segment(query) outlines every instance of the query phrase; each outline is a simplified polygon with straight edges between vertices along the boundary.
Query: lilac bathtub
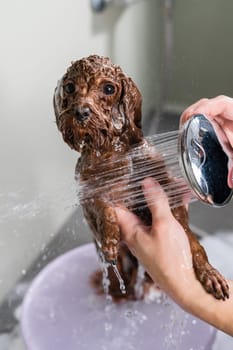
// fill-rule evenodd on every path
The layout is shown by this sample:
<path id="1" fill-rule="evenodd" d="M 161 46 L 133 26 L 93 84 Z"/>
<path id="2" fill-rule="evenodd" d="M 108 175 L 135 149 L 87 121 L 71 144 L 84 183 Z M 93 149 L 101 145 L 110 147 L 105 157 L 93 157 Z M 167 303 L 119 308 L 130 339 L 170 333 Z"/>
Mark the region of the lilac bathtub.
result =
<path id="1" fill-rule="evenodd" d="M 87 244 L 71 251 L 59 257 L 47 266 L 34 280 L 24 300 L 22 312 L 21 329 L 28 350 L 109 350 L 142 350 L 166 350 L 170 349 L 185 350 L 211 350 L 215 337 L 215 329 L 196 318 L 184 312 L 170 300 L 161 298 L 150 301 L 125 302 L 117 305 L 111 303 L 103 296 L 98 296 L 89 284 L 89 275 L 99 267 L 96 251 L 93 244 Z"/>

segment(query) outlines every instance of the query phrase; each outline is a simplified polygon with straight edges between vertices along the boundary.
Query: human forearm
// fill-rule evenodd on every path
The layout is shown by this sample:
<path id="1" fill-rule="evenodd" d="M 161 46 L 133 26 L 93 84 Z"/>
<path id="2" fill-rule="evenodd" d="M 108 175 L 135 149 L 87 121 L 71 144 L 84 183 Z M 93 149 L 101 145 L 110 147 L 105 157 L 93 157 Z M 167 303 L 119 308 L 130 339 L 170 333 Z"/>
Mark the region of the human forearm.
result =
<path id="1" fill-rule="evenodd" d="M 196 280 L 194 284 L 193 282 L 192 288 L 188 291 L 183 292 L 180 296 L 176 296 L 176 300 L 180 305 L 184 309 L 188 312 L 198 317 L 208 323 L 228 334 L 233 336 L 233 281 L 228 280 L 229 290 L 230 297 L 224 301 L 215 299 L 212 295 L 208 294 Z"/>

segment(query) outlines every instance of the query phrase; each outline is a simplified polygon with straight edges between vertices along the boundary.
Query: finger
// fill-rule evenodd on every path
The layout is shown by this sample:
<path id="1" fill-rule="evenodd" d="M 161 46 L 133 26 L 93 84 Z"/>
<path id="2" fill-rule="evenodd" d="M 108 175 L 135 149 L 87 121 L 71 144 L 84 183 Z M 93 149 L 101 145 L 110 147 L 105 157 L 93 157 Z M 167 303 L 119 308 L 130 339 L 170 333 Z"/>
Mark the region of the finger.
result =
<path id="1" fill-rule="evenodd" d="M 202 98 L 187 108 L 182 114 L 180 118 L 180 125 L 182 125 L 195 114 L 201 113 L 204 114 L 208 114 L 209 110 L 209 103 L 208 105 L 209 99 L 205 98 Z"/>
<path id="2" fill-rule="evenodd" d="M 156 221 L 157 222 L 165 221 L 172 216 L 167 197 L 166 196 L 162 188 L 159 184 L 158 182 L 151 178 L 146 178 L 143 182 L 143 187 L 144 195 L 146 199 L 147 203 L 152 215 L 153 225 Z"/>
<path id="3" fill-rule="evenodd" d="M 135 215 L 126 209 L 121 209 L 123 208 L 116 207 L 115 209 L 118 220 L 118 223 L 120 227 L 122 238 L 127 244 L 131 248 L 135 248 L 140 242 L 146 234 L 147 232 L 143 227 L 140 219 Z"/>
<path id="4" fill-rule="evenodd" d="M 203 114 L 211 121 L 216 120 L 220 125 L 225 122 L 225 120 L 233 121 L 233 99 L 227 96 L 223 95 L 218 96 L 210 99 L 203 98 L 187 108 L 182 114 L 180 118 L 180 126 L 185 122 L 191 117 L 195 114 Z"/>

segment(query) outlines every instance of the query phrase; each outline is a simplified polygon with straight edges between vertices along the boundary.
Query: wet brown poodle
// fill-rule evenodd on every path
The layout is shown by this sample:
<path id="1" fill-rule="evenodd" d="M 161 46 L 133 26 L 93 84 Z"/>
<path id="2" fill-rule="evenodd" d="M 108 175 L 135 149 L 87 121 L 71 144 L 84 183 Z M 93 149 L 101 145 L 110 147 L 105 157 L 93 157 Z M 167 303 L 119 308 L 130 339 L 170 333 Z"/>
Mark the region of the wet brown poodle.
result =
<path id="1" fill-rule="evenodd" d="M 81 154 L 76 167 L 76 173 L 81 185 L 84 183 L 82 205 L 84 214 L 94 235 L 97 249 L 101 251 L 105 260 L 111 263 L 108 268 L 110 283 L 109 292 L 115 299 L 124 297 L 131 298 L 136 298 L 135 286 L 137 279 L 138 262 L 121 240 L 121 234 L 117 221 L 113 203 L 116 198 L 127 198 L 127 200 L 122 200 L 120 204 L 129 208 L 142 218 L 146 225 L 151 225 L 151 216 L 147 207 L 139 208 L 133 200 L 134 196 L 122 196 L 123 192 L 127 191 L 127 185 L 137 169 L 137 161 L 132 157 L 123 156 L 137 144 L 142 144 L 143 156 L 160 165 L 161 169 L 166 173 L 165 167 L 159 156 L 152 158 L 142 134 L 141 125 L 141 94 L 132 79 L 126 76 L 120 67 L 111 63 L 108 58 L 93 55 L 77 61 L 72 64 L 59 82 L 54 94 L 54 104 L 57 126 L 67 144 Z M 190 243 L 193 259 L 193 266 L 197 277 L 205 289 L 219 299 L 225 299 L 228 295 L 228 287 L 226 282 L 219 272 L 210 265 L 205 251 L 189 228 L 187 210 L 183 205 L 172 210 L 173 214 L 185 229 Z M 121 294 L 118 280 L 115 275 L 111 264 L 116 264 L 126 286 L 126 295 Z M 124 186 L 118 181 L 114 181 L 116 174 L 124 179 Z M 96 274 L 94 278 L 96 285 L 100 286 L 100 274 Z M 145 273 L 144 286 L 153 283 Z M 168 177 L 159 182 L 162 184 L 174 181 Z"/>

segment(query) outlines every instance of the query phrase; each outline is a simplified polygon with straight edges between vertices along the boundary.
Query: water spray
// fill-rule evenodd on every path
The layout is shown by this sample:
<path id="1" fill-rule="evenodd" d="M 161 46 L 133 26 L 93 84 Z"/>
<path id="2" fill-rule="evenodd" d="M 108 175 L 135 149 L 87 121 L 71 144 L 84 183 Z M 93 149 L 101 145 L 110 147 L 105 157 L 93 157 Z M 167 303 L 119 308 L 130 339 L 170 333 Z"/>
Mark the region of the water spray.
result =
<path id="1" fill-rule="evenodd" d="M 167 195 L 171 207 L 176 207 L 197 200 L 201 201 L 215 207 L 220 207 L 226 205 L 231 199 L 233 193 L 232 189 L 228 187 L 227 179 L 228 173 L 228 158 L 221 145 L 211 124 L 204 115 L 199 114 L 193 116 L 190 120 L 186 122 L 180 130 L 168 132 L 147 137 L 144 142 L 134 147 L 128 152 L 113 159 L 108 159 L 102 163 L 95 175 L 80 183 L 79 198 L 81 203 L 96 197 L 101 197 L 115 205 L 125 205 L 130 208 L 131 204 L 136 205 L 138 210 L 143 208 L 151 201 L 159 200 L 159 195 L 155 198 L 148 195 L 146 204 L 142 191 L 141 184 L 144 178 L 149 177 L 155 178 L 162 186 Z"/>

